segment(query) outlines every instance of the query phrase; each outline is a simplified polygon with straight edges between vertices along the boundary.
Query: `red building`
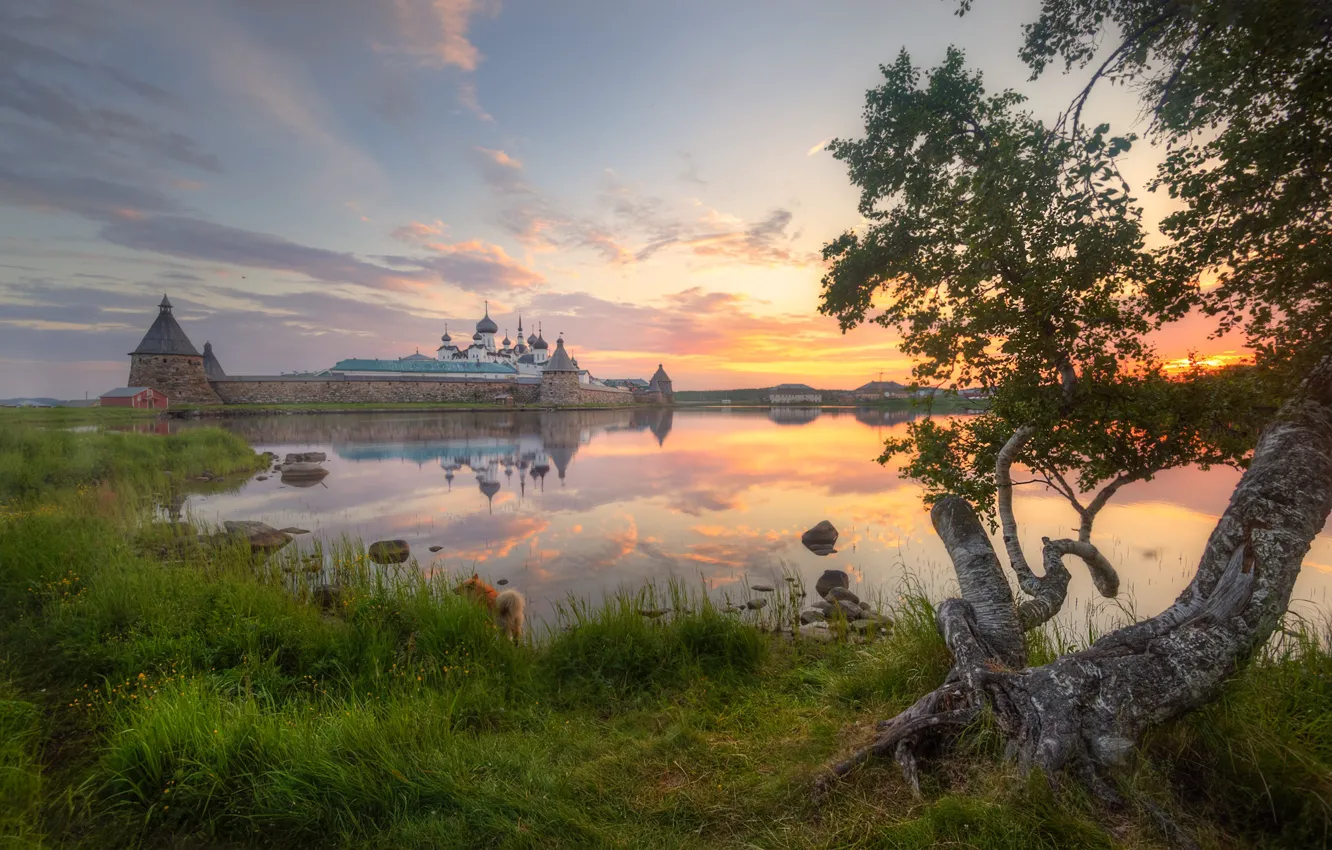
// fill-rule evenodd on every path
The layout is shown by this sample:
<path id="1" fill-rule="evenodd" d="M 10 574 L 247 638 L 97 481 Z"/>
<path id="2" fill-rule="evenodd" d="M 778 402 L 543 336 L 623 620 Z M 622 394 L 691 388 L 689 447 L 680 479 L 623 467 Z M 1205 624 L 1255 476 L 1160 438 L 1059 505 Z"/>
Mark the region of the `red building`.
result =
<path id="1" fill-rule="evenodd" d="M 165 410 L 168 406 L 168 397 L 162 392 L 149 387 L 124 387 L 114 389 L 98 397 L 102 407 L 126 407 Z"/>

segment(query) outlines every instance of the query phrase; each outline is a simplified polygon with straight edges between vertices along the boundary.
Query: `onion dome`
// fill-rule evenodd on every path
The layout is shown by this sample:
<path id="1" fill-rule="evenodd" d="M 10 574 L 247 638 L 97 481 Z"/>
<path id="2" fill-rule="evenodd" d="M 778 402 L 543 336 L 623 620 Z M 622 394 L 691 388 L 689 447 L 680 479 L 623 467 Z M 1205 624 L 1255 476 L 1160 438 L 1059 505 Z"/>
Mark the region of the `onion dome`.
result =
<path id="1" fill-rule="evenodd" d="M 446 329 L 444 334 L 442 335 L 441 340 L 446 347 L 452 343 L 452 338 L 448 332 L 446 324 Z"/>
<path id="2" fill-rule="evenodd" d="M 475 341 L 482 341 L 482 335 L 480 331 L 479 331 L 473 335 L 472 339 Z"/>
<path id="3" fill-rule="evenodd" d="M 532 345 L 533 348 L 537 350 L 545 350 L 549 349 L 549 345 L 542 337 L 538 337 Z"/>
<path id="4" fill-rule="evenodd" d="M 526 341 L 529 347 L 534 347 L 537 340 L 537 337 L 535 333 L 529 335 Z"/>
<path id="5" fill-rule="evenodd" d="M 512 344 L 512 343 L 508 336 L 506 330 L 505 336 L 502 342 L 502 346 L 505 348 L 509 348 Z"/>
<path id="6" fill-rule="evenodd" d="M 488 303 L 487 301 L 485 315 L 482 320 L 477 323 L 476 330 L 478 334 L 493 334 L 498 332 L 498 325 L 488 316 Z"/>

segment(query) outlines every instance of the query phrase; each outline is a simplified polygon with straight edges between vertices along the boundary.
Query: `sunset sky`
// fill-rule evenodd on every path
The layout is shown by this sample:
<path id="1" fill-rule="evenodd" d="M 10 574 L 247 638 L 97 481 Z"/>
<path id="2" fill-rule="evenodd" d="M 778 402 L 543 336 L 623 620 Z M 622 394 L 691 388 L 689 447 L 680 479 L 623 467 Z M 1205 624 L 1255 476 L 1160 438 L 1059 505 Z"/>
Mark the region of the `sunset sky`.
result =
<path id="1" fill-rule="evenodd" d="M 1028 91 L 1034 112 L 1053 117 L 1082 83 L 1056 74 L 1031 84 L 1016 56 L 1021 24 L 1033 18 L 1035 3 L 985 0 L 960 20 L 951 0 L 707 0 L 565 0 L 193 0 L 10 0 L 0 11 L 0 396 L 80 397 L 125 384 L 129 352 L 152 322 L 163 291 L 197 347 L 209 339 L 230 374 L 262 374 L 327 367 L 342 358 L 433 352 L 445 327 L 470 334 L 486 298 L 502 332 L 542 322 L 548 339 L 563 331 L 573 354 L 598 377 L 646 377 L 662 361 L 680 389 L 756 387 L 789 380 L 846 389 L 878 376 L 903 379 L 909 367 L 887 331 L 870 327 L 842 336 L 833 321 L 817 315 L 821 244 L 859 221 L 845 170 L 821 149 L 831 137 L 859 135 L 863 95 L 903 45 L 920 64 L 934 65 L 955 42 L 994 87 Z M 1138 116 L 1135 100 L 1107 89 L 1087 113 L 1127 131 Z M 1204 325 L 1189 322 L 1160 338 L 1162 355 L 1177 358 L 1206 343 Z M 1150 174 L 1155 152 L 1140 145 L 1127 163 L 1131 178 Z M 1160 217 L 1163 200 L 1147 197 L 1149 217 Z"/>

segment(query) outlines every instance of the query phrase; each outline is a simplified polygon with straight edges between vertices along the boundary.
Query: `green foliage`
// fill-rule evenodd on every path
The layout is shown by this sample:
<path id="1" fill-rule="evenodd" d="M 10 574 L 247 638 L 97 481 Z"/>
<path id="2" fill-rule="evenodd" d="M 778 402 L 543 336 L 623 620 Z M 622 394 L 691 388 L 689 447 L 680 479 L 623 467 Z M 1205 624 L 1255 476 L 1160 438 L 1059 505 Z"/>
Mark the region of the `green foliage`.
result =
<path id="1" fill-rule="evenodd" d="M 753 673 L 763 661 L 767 645 L 762 636 L 751 627 L 721 613 L 705 601 L 664 622 L 642 616 L 642 595 L 621 594 L 597 609 L 576 601 L 570 605 L 569 627 L 554 636 L 545 653 L 543 666 L 553 682 L 557 693 L 570 692 L 579 696 L 598 695 L 621 697 L 665 685 L 675 685 L 697 676 L 723 677 Z"/>
<path id="2" fill-rule="evenodd" d="M 0 502 L 25 500 L 58 489 L 95 484 L 113 479 L 121 486 L 142 486 L 150 482 L 161 483 L 164 471 L 179 478 L 208 471 L 218 475 L 251 471 L 264 465 L 239 436 L 220 429 L 197 429 L 165 439 L 153 435 L 102 430 L 80 431 L 33 427 L 7 419 L 0 421 Z"/>
<path id="3" fill-rule="evenodd" d="M 944 423 L 926 420 L 910 423 L 906 437 L 887 441 L 881 462 L 906 454 L 904 474 L 924 482 L 929 500 L 954 492 L 993 514 L 997 484 L 994 470 L 1001 448 L 1020 427 L 1034 433 L 1014 459 L 1071 502 L 1088 524 L 1098 500 L 1084 506 L 1083 495 L 1100 488 L 1107 498 L 1121 485 L 1179 465 L 1242 464 L 1263 419 L 1262 396 L 1252 370 L 1165 376 L 1143 336 L 1173 315 L 1158 302 L 1172 284 L 1144 243 L 1141 215 L 1116 167 L 1116 158 L 1130 148 L 1132 136 L 1112 136 L 1106 124 L 1075 135 L 1060 135 L 1021 109 L 1022 97 L 1012 92 L 986 94 L 979 75 L 966 71 L 961 53 L 951 48 L 943 64 L 923 76 L 905 53 L 883 71 L 885 82 L 867 94 L 864 140 L 837 140 L 829 147 L 861 190 L 860 213 L 870 222 L 864 233 L 848 232 L 827 245 L 822 311 L 837 316 L 845 329 L 867 319 L 899 330 L 904 352 L 916 358 L 915 376 L 922 382 L 979 383 L 993 391 L 990 406 L 983 416 Z"/>
<path id="4" fill-rule="evenodd" d="M 43 782 L 38 747 L 43 738 L 43 720 L 39 705 L 19 697 L 14 687 L 8 683 L 0 683 L 0 846 L 39 846 L 41 838 L 38 828 Z"/>
<path id="5" fill-rule="evenodd" d="M 1038 19 L 1026 27 L 1022 56 L 1037 75 L 1058 58 L 1070 69 L 1101 62 L 1087 84 L 1088 94 L 1100 79 L 1131 85 L 1153 117 L 1150 136 L 1168 147 L 1154 185 L 1184 204 L 1161 223 L 1171 242 L 1161 254 L 1171 285 L 1152 294 L 1160 306 L 1181 314 L 1197 304 L 1219 320 L 1218 331 L 1241 326 L 1266 367 L 1295 380 L 1326 351 L 1332 335 L 1332 264 L 1328 248 L 1332 227 L 1332 115 L 1332 31 L 1326 3 L 1321 0 L 1216 0 L 1204 3 L 1158 3 L 1141 0 L 1044 0 Z M 1214 278 L 1219 285 L 1204 290 L 1199 284 Z M 1108 37 L 1113 50 L 1100 52 Z"/>

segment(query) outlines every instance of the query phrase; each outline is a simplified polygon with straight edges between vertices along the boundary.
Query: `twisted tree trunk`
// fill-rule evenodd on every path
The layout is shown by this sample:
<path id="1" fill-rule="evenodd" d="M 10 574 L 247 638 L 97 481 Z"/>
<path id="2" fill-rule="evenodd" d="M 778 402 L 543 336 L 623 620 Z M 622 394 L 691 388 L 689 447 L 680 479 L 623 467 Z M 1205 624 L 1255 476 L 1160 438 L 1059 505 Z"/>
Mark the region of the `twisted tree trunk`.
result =
<path id="1" fill-rule="evenodd" d="M 1039 667 L 1022 669 L 1022 631 L 1049 619 L 1062 603 L 1069 576 L 1061 563 L 1065 554 L 1081 555 L 1094 568 L 1095 553 L 1079 551 L 1084 541 L 1044 541 L 1045 577 L 1036 578 L 1027 567 L 1016 544 L 1016 524 L 1004 523 L 1005 544 L 1017 556 L 1019 585 L 1032 598 L 1016 607 L 989 541 L 969 505 L 955 496 L 936 504 L 932 516 L 957 570 L 963 598 L 946 600 L 938 609 L 939 625 L 955 663 L 944 684 L 891 721 L 882 722 L 875 743 L 832 768 L 833 778 L 873 756 L 895 756 L 912 786 L 917 785 L 917 755 L 922 747 L 967 725 L 988 707 L 1008 741 L 1008 753 L 1024 768 L 1041 768 L 1052 777 L 1069 770 L 1105 799 L 1116 799 L 1103 771 L 1123 761 L 1149 727 L 1170 720 L 1213 699 L 1229 676 L 1270 637 L 1286 609 L 1304 557 L 1332 508 L 1332 357 L 1320 364 L 1262 434 L 1250 464 L 1207 543 L 1196 574 L 1171 607 L 1155 617 L 1105 635 L 1088 648 Z"/>

